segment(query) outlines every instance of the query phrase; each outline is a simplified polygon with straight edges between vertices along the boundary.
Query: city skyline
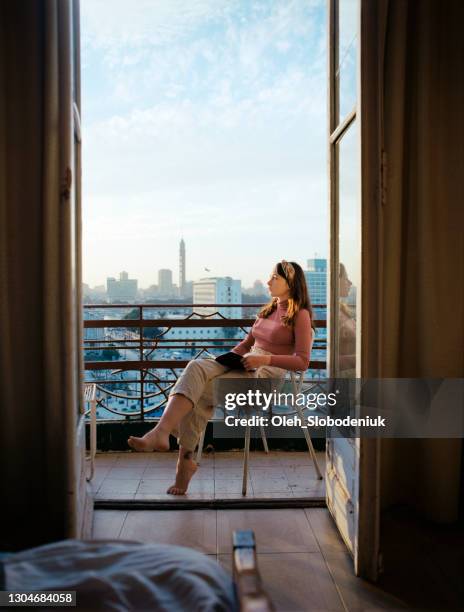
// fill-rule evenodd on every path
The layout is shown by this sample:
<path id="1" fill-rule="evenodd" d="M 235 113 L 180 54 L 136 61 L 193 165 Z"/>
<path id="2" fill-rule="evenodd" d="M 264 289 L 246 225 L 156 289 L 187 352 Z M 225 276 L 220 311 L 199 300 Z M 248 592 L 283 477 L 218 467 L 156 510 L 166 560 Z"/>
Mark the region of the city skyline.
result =
<path id="1" fill-rule="evenodd" d="M 139 280 L 136 275 L 132 275 L 128 270 L 123 270 L 116 273 L 117 274 L 108 275 L 101 281 L 94 285 L 87 282 L 85 278 L 82 283 L 90 288 L 106 287 L 108 280 L 117 280 L 121 274 L 126 273 L 130 276 L 128 280 Z M 202 280 L 214 278 L 234 278 L 229 275 L 225 276 L 209 276 L 205 275 L 198 278 L 187 280 L 187 282 L 198 282 Z M 146 286 L 139 283 L 138 288 L 140 290 L 144 290 L 148 289 L 152 286 L 159 286 L 158 282 L 149 282 Z M 176 271 L 166 268 L 155 270 L 153 277 L 154 281 L 158 276 L 159 271 L 170 271 L 174 277 Z M 256 279 L 248 286 L 242 285 L 246 289 L 251 289 L 256 282 L 259 282 L 266 286 L 266 280 L 262 279 Z M 173 281 L 172 286 L 178 289 L 180 287 L 175 283 Z M 236 276 L 233 280 L 243 280 Z"/>
<path id="2" fill-rule="evenodd" d="M 103 288 L 110 298 L 110 286 L 114 287 L 114 297 L 120 297 L 119 292 L 127 290 L 135 295 L 142 293 L 149 293 L 151 289 L 156 288 L 156 293 L 161 297 L 173 297 L 188 298 L 195 294 L 195 286 L 201 284 L 201 281 L 227 280 L 240 283 L 242 294 L 267 295 L 266 281 L 261 279 L 255 279 L 252 286 L 242 286 L 242 279 L 229 277 L 205 276 L 195 279 L 187 280 L 185 276 L 186 262 L 186 254 L 185 243 L 182 238 L 180 244 L 179 279 L 184 281 L 183 290 L 180 285 L 173 284 L 173 279 L 176 273 L 174 270 L 164 268 L 158 269 L 157 274 L 158 283 L 152 283 L 145 287 L 139 286 L 137 278 L 131 277 L 127 271 L 121 271 L 117 282 L 114 276 L 106 278 L 106 289 L 104 283 L 91 288 L 84 280 L 84 284 L 90 291 Z M 313 257 L 306 260 L 306 264 L 302 266 L 310 294 L 311 300 L 315 303 L 325 303 L 327 298 L 327 259 L 315 253 Z M 118 282 L 125 284 L 127 288 L 123 289 L 117 287 Z M 357 290 L 353 284 L 353 291 Z M 209 268 L 204 272 L 210 272 Z M 189 292 L 185 291 L 189 286 Z"/>
<path id="3" fill-rule="evenodd" d="M 241 277 L 246 286 L 267 277 L 275 263 L 283 258 L 303 264 L 310 252 L 328 253 L 326 135 L 326 1 L 246 0 L 169 0 L 129 2 L 114 0 L 110 13 L 104 1 L 81 0 L 82 31 L 83 276 L 89 285 L 100 285 L 105 277 L 127 268 L 144 287 L 152 283 L 154 268 L 177 269 L 179 239 L 183 235 L 188 249 L 188 279 L 200 278 L 205 267 L 218 276 Z"/>
<path id="4" fill-rule="evenodd" d="M 176 271 L 169 268 L 159 268 L 156 273 L 158 283 L 151 283 L 144 287 L 138 286 L 137 290 L 146 290 L 152 287 L 157 286 L 161 294 L 175 294 L 174 288 L 179 293 L 179 297 L 185 297 L 188 285 L 205 279 L 218 278 L 232 278 L 231 275 L 222 276 L 218 275 L 211 275 L 211 269 L 205 267 L 203 271 L 209 274 L 195 279 L 188 279 L 186 274 L 187 264 L 187 253 L 185 241 L 182 237 L 179 243 L 178 278 L 179 278 L 179 284 L 174 283 L 172 279 L 176 276 Z M 314 252 L 314 257 L 306 260 L 306 264 L 301 266 L 305 273 L 311 271 L 313 266 L 319 261 L 326 273 L 327 267 L 327 260 Z M 130 280 L 127 270 L 119 271 L 119 279 L 123 281 L 135 282 L 138 284 L 138 278 L 133 276 Z M 243 288 L 248 290 L 257 285 L 262 285 L 265 292 L 266 279 L 254 279 L 253 284 Z M 116 276 L 106 276 L 106 280 L 104 284 L 94 286 L 94 288 L 103 286 L 108 283 L 116 280 Z M 84 279 L 83 284 L 90 286 Z M 241 278 L 236 280 L 242 280 Z"/>
<path id="5" fill-rule="evenodd" d="M 160 287 L 163 281 L 160 282 L 160 278 L 168 276 L 171 278 L 167 283 L 181 291 L 181 286 L 173 282 L 173 280 L 178 272 L 179 278 L 183 277 L 185 283 L 197 282 L 201 280 L 215 278 L 233 278 L 242 281 L 241 277 L 228 275 L 223 276 L 212 274 L 210 269 L 204 269 L 204 273 L 200 277 L 192 279 L 182 275 L 179 265 L 179 270 L 168 268 L 160 268 L 153 272 L 153 278 L 159 282 L 149 282 L 147 286 L 138 285 L 138 290 L 146 290 L 153 286 Z M 118 277 L 122 280 L 133 280 L 140 281 L 136 275 L 133 275 L 125 269 L 116 274 L 106 275 L 104 281 L 92 286 L 93 288 L 105 286 L 109 280 L 114 280 Z M 318 260 L 326 262 L 326 258 L 321 258 L 316 252 L 313 257 L 306 260 L 305 264 L 300 264 L 305 273 L 309 271 L 310 262 Z M 258 283 L 262 284 L 266 290 L 266 282 L 267 278 L 256 278 L 248 285 L 243 284 L 243 288 L 248 290 Z M 183 243 L 183 255 L 184 273 L 186 265 L 185 243 L 182 238 L 181 243 Z M 83 279 L 84 284 L 91 288 L 90 283 Z"/>

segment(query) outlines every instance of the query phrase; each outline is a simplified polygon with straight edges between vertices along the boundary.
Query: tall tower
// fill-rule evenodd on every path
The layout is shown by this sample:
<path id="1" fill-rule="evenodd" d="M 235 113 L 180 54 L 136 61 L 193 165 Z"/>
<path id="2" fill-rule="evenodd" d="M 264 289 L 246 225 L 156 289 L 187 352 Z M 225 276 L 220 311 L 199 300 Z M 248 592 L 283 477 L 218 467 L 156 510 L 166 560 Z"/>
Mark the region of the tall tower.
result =
<path id="1" fill-rule="evenodd" d="M 182 237 L 180 242 L 179 255 L 179 293 L 181 297 L 185 295 L 186 283 L 186 260 L 185 243 Z"/>

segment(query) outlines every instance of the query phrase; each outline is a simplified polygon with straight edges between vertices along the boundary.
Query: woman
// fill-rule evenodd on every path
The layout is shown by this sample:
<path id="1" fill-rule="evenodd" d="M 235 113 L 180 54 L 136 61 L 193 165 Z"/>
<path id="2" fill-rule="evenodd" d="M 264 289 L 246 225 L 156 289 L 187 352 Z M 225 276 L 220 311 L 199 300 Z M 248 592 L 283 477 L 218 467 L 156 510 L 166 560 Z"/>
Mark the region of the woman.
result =
<path id="1" fill-rule="evenodd" d="M 354 378 L 356 375 L 356 321 L 352 311 L 345 301 L 349 294 L 352 284 L 344 264 L 340 262 L 339 269 L 339 296 L 340 300 L 339 309 L 339 368 L 338 377 Z"/>
<path id="2" fill-rule="evenodd" d="M 212 380 L 217 377 L 264 377 L 278 379 L 284 377 L 287 370 L 306 370 L 309 364 L 312 336 L 312 310 L 303 271 L 297 263 L 282 261 L 276 265 L 267 284 L 272 298 L 270 302 L 262 308 L 250 332 L 232 351 L 242 357 L 243 370 L 231 370 L 213 359 L 191 360 L 171 391 L 167 406 L 158 424 L 141 438 L 130 436 L 127 443 L 136 451 L 169 451 L 169 435 L 176 432 L 179 442 L 179 453 L 175 483 L 166 492 L 175 495 L 183 495 L 187 490 L 190 481 L 197 469 L 193 454 L 199 438 L 214 410 L 212 395 Z"/>

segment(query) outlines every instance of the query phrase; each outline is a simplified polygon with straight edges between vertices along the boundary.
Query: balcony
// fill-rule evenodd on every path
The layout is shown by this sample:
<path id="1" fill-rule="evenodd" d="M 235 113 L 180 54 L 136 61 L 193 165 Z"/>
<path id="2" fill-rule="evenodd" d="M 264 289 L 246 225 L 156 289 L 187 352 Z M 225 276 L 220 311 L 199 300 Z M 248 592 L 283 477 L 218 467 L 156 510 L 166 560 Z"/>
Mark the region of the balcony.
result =
<path id="1" fill-rule="evenodd" d="M 169 392 L 182 371 L 190 360 L 205 357 L 214 357 L 233 348 L 254 323 L 254 315 L 262 304 L 139 304 L 129 305 L 104 304 L 84 306 L 84 347 L 85 381 L 97 383 L 98 419 L 103 420 L 143 421 L 159 418 L 166 403 Z M 315 305 L 315 324 L 317 332 L 313 347 L 311 365 L 305 376 L 307 384 L 316 378 L 324 378 L 326 369 L 325 353 L 326 343 L 324 332 L 326 324 L 325 318 L 317 318 L 317 313 L 326 305 Z M 241 312 L 244 316 L 239 318 L 225 317 L 223 312 L 228 310 L 234 313 Z M 166 319 L 166 312 L 172 315 Z"/>
<path id="2" fill-rule="evenodd" d="M 127 435 L 141 435 L 158 420 L 167 402 L 169 391 L 190 360 L 215 356 L 233 348 L 252 326 L 261 304 L 130 304 L 85 305 L 84 318 L 84 348 L 85 380 L 96 384 L 98 431 L 98 450 L 96 461 L 96 470 L 92 485 L 98 507 L 111 507 L 129 502 L 140 506 L 171 503 L 177 506 L 184 501 L 166 494 L 166 490 L 174 481 L 176 452 L 143 454 L 127 452 Z M 270 453 L 264 453 L 259 435 L 252 440 L 246 499 L 258 503 L 266 500 L 307 503 L 309 499 L 322 504 L 325 497 L 325 482 L 318 479 L 301 430 L 296 427 L 286 438 L 269 438 Z M 202 504 L 211 502 L 232 504 L 243 502 L 241 491 L 242 484 L 244 431 L 232 436 L 217 436 L 224 413 L 218 408 L 207 428 L 201 465 L 189 488 L 187 501 Z M 305 374 L 302 390 L 314 389 L 318 379 L 325 378 L 326 363 L 325 318 L 317 316 L 326 306 L 315 306 L 316 337 L 314 342 L 310 368 Z M 324 471 L 324 439 L 314 440 L 319 467 Z M 230 312 L 236 316 L 225 316 Z"/>

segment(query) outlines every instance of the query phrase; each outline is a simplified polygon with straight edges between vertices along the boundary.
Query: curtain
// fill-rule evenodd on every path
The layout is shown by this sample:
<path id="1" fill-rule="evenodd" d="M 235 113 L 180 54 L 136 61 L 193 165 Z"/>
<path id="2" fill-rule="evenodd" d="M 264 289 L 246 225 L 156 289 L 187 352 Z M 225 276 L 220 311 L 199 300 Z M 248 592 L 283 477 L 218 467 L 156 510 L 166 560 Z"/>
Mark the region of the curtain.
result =
<path id="1" fill-rule="evenodd" d="M 388 0 L 383 70 L 383 148 L 386 154 L 386 197 L 382 206 L 380 238 L 382 246 L 381 298 L 383 307 L 380 335 L 381 377 L 464 377 L 464 251 L 462 230 L 464 226 L 463 180 L 464 174 L 464 72 L 463 4 L 458 0 L 439 2 L 432 0 Z M 457 518 L 461 448 L 461 440 L 383 441 L 384 471 L 390 475 L 387 497 L 394 501 L 409 501 L 422 509 L 429 518 L 446 521 Z"/>
<path id="2" fill-rule="evenodd" d="M 0 228 L 0 401 L 1 408 L 0 459 L 4 488 L 0 542 L 2 550 L 14 550 L 76 535 L 76 507 L 74 455 L 76 421 L 78 413 L 76 349 L 75 275 L 71 253 L 73 240 L 72 201 L 73 136 L 72 110 L 72 0 L 4 0 L 0 5 Z"/>

